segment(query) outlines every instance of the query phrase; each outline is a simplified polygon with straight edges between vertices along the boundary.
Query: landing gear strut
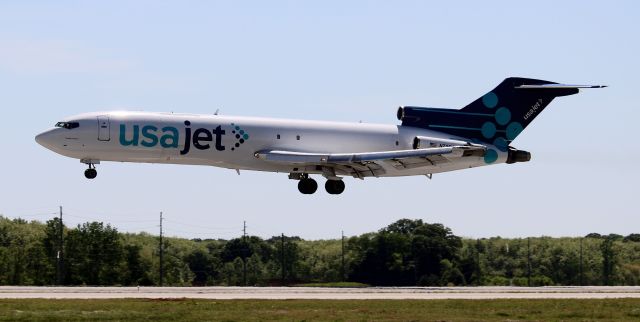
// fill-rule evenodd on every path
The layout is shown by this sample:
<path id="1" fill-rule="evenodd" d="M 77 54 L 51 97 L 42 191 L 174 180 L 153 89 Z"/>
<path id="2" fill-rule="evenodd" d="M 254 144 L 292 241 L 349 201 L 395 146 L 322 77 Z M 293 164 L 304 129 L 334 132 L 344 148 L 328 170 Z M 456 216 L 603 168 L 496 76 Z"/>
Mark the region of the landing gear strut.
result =
<path id="1" fill-rule="evenodd" d="M 330 194 L 341 194 L 345 189 L 345 183 L 341 180 L 327 180 L 325 184 L 325 190 Z"/>
<path id="2" fill-rule="evenodd" d="M 88 163 L 89 168 L 85 170 L 84 174 L 87 179 L 92 179 L 96 178 L 97 174 L 97 170 L 95 169 L 95 165 L 91 163 Z"/>
<path id="3" fill-rule="evenodd" d="M 312 194 L 316 192 L 318 186 L 316 181 L 314 179 L 307 177 L 309 176 L 304 176 L 299 180 L 298 185 L 298 190 L 303 194 Z"/>

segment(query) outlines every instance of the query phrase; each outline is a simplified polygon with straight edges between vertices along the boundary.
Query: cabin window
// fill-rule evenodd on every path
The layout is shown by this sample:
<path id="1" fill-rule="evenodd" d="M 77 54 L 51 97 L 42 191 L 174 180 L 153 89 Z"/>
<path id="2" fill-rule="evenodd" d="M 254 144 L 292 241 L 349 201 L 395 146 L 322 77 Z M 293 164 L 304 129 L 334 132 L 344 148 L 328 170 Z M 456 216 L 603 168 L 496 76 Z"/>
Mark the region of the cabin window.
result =
<path id="1" fill-rule="evenodd" d="M 79 123 L 77 122 L 57 122 L 55 126 L 55 127 L 59 127 L 67 129 L 71 129 L 79 127 Z"/>
<path id="2" fill-rule="evenodd" d="M 395 145 L 398 146 L 399 145 L 399 141 L 395 141 Z"/>
<path id="3" fill-rule="evenodd" d="M 277 139 L 280 139 L 281 138 L 280 134 L 277 134 Z"/>
<path id="4" fill-rule="evenodd" d="M 296 138 L 298 140 L 300 140 L 300 135 L 297 135 Z"/>

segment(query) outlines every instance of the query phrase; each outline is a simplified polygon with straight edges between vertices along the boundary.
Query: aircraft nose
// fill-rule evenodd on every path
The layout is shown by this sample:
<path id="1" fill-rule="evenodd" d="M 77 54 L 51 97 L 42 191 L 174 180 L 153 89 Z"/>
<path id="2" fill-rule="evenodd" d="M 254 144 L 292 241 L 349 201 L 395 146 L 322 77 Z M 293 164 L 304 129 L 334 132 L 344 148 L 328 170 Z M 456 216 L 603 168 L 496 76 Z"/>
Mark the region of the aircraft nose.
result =
<path id="1" fill-rule="evenodd" d="M 49 148 L 51 147 L 53 139 L 53 135 L 54 129 L 53 129 L 46 131 L 39 134 L 34 138 L 36 142 L 44 147 Z"/>

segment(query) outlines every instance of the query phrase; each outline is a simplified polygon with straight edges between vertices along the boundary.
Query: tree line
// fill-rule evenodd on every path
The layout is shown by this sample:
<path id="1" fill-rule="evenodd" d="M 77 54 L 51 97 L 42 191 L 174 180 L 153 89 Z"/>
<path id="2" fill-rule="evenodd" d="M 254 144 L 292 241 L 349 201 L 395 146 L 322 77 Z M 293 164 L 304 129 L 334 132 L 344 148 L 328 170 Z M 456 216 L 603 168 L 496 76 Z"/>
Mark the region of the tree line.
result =
<path id="1" fill-rule="evenodd" d="M 484 238 L 480 239 L 461 238 L 443 225 L 408 219 L 399 220 L 377 231 L 343 239 L 319 240 L 304 240 L 295 236 L 276 236 L 266 239 L 255 236 L 243 236 L 229 240 L 205 239 L 164 238 L 161 251 L 158 237 L 145 233 L 121 233 L 113 226 L 99 222 L 88 222 L 72 227 L 64 227 L 56 217 L 45 223 L 0 217 L 0 285 L 165 285 L 169 286 L 244 285 L 258 286 L 350 282 L 381 286 L 532 285 L 640 285 L 640 233 L 623 236 L 614 234 L 604 235 L 593 233 L 583 237 Z M 163 251 L 162 264 L 159 254 Z"/>

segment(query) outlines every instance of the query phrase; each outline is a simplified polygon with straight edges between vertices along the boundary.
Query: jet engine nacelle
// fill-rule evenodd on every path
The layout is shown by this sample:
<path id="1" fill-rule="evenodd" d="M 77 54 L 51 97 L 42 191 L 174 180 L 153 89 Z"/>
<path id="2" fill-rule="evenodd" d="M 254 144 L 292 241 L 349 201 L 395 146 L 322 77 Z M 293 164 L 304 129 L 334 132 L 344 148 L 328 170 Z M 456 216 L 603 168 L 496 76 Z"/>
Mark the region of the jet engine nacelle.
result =
<path id="1" fill-rule="evenodd" d="M 531 153 L 527 151 L 514 149 L 516 148 L 509 147 L 507 159 L 506 163 L 509 164 L 520 162 L 527 162 L 531 160 Z"/>

